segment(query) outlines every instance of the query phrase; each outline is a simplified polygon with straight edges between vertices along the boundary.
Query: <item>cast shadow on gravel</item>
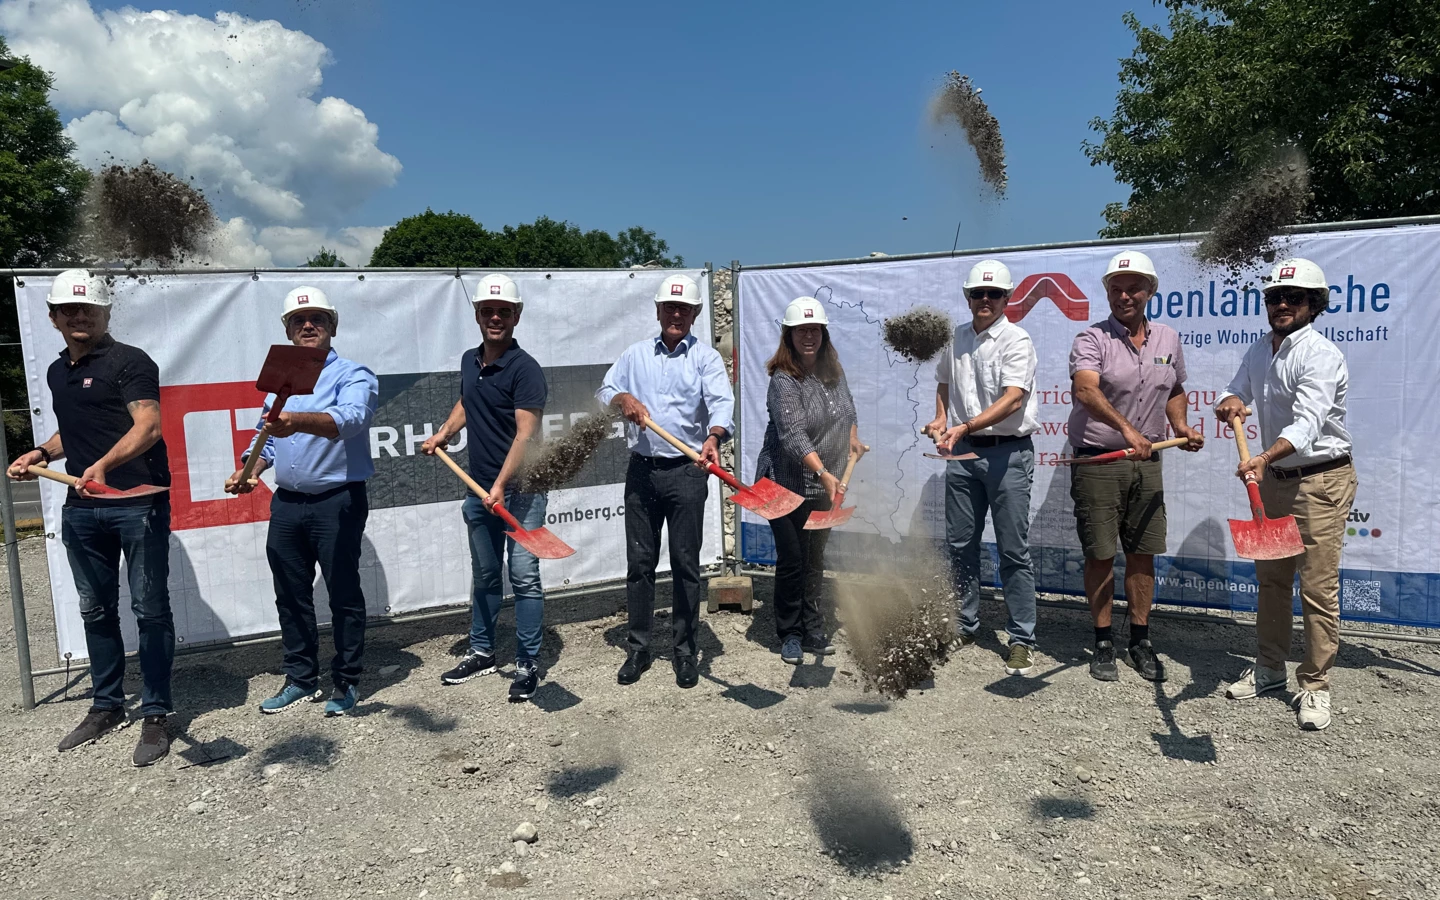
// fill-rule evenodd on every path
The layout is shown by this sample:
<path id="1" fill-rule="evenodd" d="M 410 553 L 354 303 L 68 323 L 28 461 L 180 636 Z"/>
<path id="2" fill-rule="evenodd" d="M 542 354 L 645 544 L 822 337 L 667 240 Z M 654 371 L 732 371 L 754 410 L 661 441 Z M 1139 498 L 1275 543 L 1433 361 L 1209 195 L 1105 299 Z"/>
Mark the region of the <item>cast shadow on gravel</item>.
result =
<path id="1" fill-rule="evenodd" d="M 1006 676 L 987 685 L 982 689 L 987 693 L 1011 699 L 1024 699 L 1050 686 L 1049 678 L 1076 665 L 1072 663 L 1061 663 L 1050 669 L 1037 675 L 1023 676 Z"/>
<path id="2" fill-rule="evenodd" d="M 1055 796 L 1046 796 L 1033 799 L 1031 803 L 1031 814 L 1038 819 L 1052 819 L 1056 818 L 1073 819 L 1093 819 L 1097 813 L 1095 807 L 1087 799 Z"/>
<path id="3" fill-rule="evenodd" d="M 852 876 L 891 869 L 908 861 L 913 855 L 914 841 L 910 830 L 901 817 L 889 791 L 875 776 L 865 771 L 862 764 L 852 760 L 848 766 L 832 763 L 818 765 L 811 779 L 813 787 L 807 801 L 809 817 L 825 853 Z"/>
<path id="4" fill-rule="evenodd" d="M 200 716 L 211 711 L 237 708 L 245 705 L 248 694 L 248 680 L 225 665 L 207 661 L 193 665 L 183 663 L 176 666 L 172 680 L 176 688 L 176 712 L 168 721 L 174 744 L 183 748 L 176 754 L 187 762 L 182 768 L 210 765 L 240 758 L 249 752 L 249 748 L 224 735 L 208 738 L 191 732 L 192 723 Z"/>
<path id="5" fill-rule="evenodd" d="M 785 695 L 752 683 L 734 684 L 714 675 L 712 671 L 713 654 L 705 652 L 702 646 L 697 662 L 698 673 L 704 679 L 724 688 L 720 696 L 728 700 L 738 702 L 756 711 L 768 708 L 778 704 L 786 699 Z"/>
<path id="6" fill-rule="evenodd" d="M 351 718 L 363 718 L 369 716 L 383 714 L 400 721 L 403 726 L 412 731 L 433 734 L 443 734 L 455 731 L 460 724 L 457 716 L 437 716 L 429 710 L 416 704 L 401 704 L 393 705 L 373 700 L 357 706 L 351 713 Z"/>
<path id="7" fill-rule="evenodd" d="M 280 763 L 312 768 L 327 768 L 334 765 L 339 759 L 338 743 L 333 739 L 323 735 L 311 734 L 291 735 L 263 749 L 258 755 L 255 765 L 261 769 L 271 764 Z"/>
<path id="8" fill-rule="evenodd" d="M 543 711 L 549 713 L 560 712 L 578 705 L 583 701 L 580 697 L 556 682 L 547 681 L 540 685 L 532 697 L 531 702 Z"/>
<path id="9" fill-rule="evenodd" d="M 551 775 L 545 788 L 551 796 L 568 798 L 583 794 L 591 793 L 616 780 L 623 770 L 622 766 L 617 763 L 608 763 L 599 765 L 568 767 Z"/>
<path id="10" fill-rule="evenodd" d="M 889 711 L 891 707 L 889 703 L 879 702 L 847 702 L 834 704 L 833 708 L 838 711 L 860 715 L 871 715 Z"/>

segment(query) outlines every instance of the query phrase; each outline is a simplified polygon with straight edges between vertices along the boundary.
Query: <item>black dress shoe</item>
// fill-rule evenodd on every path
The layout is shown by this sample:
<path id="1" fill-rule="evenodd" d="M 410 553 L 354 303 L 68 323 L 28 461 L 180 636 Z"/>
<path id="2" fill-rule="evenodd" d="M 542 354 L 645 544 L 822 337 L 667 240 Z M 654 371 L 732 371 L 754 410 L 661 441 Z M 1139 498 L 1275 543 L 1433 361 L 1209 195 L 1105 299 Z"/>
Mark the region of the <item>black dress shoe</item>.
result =
<path id="1" fill-rule="evenodd" d="M 617 682 L 622 685 L 629 685 L 638 681 L 642 673 L 649 669 L 652 663 L 652 656 L 648 651 L 628 650 L 626 660 L 617 672 Z"/>
<path id="2" fill-rule="evenodd" d="M 680 656 L 673 659 L 673 665 L 677 686 L 686 689 L 694 687 L 698 682 L 698 670 L 694 658 L 690 656 Z"/>

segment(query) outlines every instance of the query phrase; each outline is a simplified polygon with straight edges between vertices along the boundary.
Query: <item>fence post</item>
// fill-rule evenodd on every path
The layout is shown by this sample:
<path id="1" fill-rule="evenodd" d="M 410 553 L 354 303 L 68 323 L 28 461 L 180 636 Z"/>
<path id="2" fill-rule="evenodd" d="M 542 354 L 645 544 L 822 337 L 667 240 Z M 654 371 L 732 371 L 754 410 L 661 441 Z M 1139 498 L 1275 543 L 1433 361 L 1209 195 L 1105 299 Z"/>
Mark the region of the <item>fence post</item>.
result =
<path id="1" fill-rule="evenodd" d="M 7 476 L 0 475 L 0 513 L 3 517 L 3 533 L 6 552 L 20 683 L 23 709 L 30 710 L 35 707 L 35 695 L 28 635 L 28 624 L 24 599 L 13 501 L 10 480 Z M 9 459 L 3 417 L 4 401 L 0 395 L 0 458 L 8 467 Z"/>

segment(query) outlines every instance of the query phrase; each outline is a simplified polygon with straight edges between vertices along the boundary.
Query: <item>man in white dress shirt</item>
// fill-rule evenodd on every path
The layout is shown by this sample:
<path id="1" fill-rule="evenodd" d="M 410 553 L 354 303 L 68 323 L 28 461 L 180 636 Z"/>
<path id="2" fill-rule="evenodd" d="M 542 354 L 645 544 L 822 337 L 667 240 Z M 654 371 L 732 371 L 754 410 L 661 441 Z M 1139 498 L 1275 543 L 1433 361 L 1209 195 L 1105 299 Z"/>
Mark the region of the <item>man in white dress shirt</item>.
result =
<path id="1" fill-rule="evenodd" d="M 996 260 L 984 260 L 973 267 L 963 286 L 974 321 L 958 326 L 937 367 L 936 417 L 923 430 L 935 438 L 939 452 L 958 455 L 974 451 L 979 458 L 946 463 L 946 535 L 950 550 L 953 585 L 959 600 L 960 647 L 974 645 L 979 627 L 980 546 L 987 509 L 991 513 L 1000 559 L 1000 577 L 1009 614 L 1007 674 L 1024 675 L 1032 671 L 1036 616 L 1035 580 L 1028 541 L 1031 487 L 1034 479 L 1034 452 L 1031 434 L 1038 429 L 1037 402 L 1034 390 L 1037 357 L 1029 334 L 1004 316 L 1014 286 L 1007 266 Z"/>
<path id="2" fill-rule="evenodd" d="M 1351 438 L 1345 427 L 1348 370 L 1342 352 L 1310 325 L 1328 307 L 1330 288 L 1319 265 L 1296 257 L 1277 263 L 1263 292 L 1271 331 L 1249 348 L 1233 381 L 1216 407 L 1216 416 L 1226 425 L 1250 406 L 1259 418 L 1263 451 L 1238 468 L 1239 477 L 1258 481 L 1267 517 L 1294 516 L 1305 546 L 1304 554 L 1282 560 L 1256 561 L 1258 583 L 1258 658 L 1225 693 L 1231 699 L 1248 699 L 1287 688 L 1286 660 L 1291 648 L 1294 574 L 1299 571 L 1305 644 L 1304 657 L 1296 672 L 1298 691 L 1292 700 L 1301 729 L 1322 730 L 1330 724 L 1329 674 L 1337 656 L 1339 641 L 1339 570 L 1346 523 L 1358 485 L 1351 459 Z"/>

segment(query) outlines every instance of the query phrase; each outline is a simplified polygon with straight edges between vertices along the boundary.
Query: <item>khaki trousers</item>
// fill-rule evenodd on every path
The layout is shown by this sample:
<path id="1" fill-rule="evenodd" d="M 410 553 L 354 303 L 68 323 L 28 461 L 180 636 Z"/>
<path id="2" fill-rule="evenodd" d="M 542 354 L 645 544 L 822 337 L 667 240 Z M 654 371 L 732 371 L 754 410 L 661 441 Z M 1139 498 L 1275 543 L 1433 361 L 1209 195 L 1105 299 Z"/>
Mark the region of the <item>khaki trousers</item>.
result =
<path id="1" fill-rule="evenodd" d="M 1267 517 L 1295 516 L 1306 551 L 1302 555 L 1281 560 L 1256 561 L 1258 584 L 1257 632 L 1259 649 L 1257 663 L 1270 669 L 1283 669 L 1292 643 L 1294 576 L 1298 568 L 1305 644 L 1303 659 L 1295 674 L 1301 690 L 1329 691 L 1329 674 L 1338 653 L 1340 618 L 1339 593 L 1339 569 L 1346 524 L 1357 490 L 1357 479 L 1352 465 L 1301 478 L 1282 480 L 1268 475 L 1259 485 Z"/>

